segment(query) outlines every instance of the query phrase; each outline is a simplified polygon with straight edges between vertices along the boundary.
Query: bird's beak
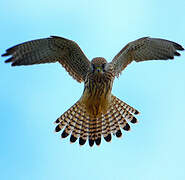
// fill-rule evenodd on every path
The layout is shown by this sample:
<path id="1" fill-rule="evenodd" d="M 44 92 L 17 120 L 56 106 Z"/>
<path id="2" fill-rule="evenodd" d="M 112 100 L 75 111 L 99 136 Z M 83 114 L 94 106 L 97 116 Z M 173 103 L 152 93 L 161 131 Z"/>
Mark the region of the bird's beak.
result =
<path id="1" fill-rule="evenodd" d="M 102 75 L 103 72 L 102 67 L 96 67 L 96 71 L 97 73 L 101 73 Z"/>

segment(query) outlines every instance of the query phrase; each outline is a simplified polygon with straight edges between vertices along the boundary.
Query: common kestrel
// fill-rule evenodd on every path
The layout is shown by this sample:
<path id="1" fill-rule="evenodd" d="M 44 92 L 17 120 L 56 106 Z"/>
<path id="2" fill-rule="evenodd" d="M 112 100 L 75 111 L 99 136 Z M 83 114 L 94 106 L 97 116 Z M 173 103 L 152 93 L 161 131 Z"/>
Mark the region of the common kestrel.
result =
<path id="1" fill-rule="evenodd" d="M 73 78 L 80 82 L 84 82 L 84 90 L 80 99 L 69 109 L 56 120 L 57 125 L 54 131 L 58 132 L 63 129 L 64 129 L 61 135 L 62 138 L 66 138 L 71 133 L 70 142 L 74 143 L 79 137 L 79 144 L 83 146 L 88 138 L 89 142 L 89 146 L 93 146 L 94 142 L 98 145 L 100 145 L 102 135 L 107 142 L 111 141 L 111 134 L 116 135 L 117 138 L 122 136 L 121 128 L 126 131 L 130 131 L 130 125 L 126 122 L 136 123 L 137 119 L 133 116 L 140 113 L 135 109 L 119 99 L 111 93 L 113 84 L 115 77 L 120 75 L 121 71 L 125 69 L 125 67 L 133 61 L 140 62 L 150 60 L 161 60 L 174 59 L 174 56 L 181 56 L 176 50 L 185 50 L 182 46 L 174 42 L 163 39 L 144 37 L 129 43 L 113 58 L 112 62 L 108 63 L 103 57 L 96 57 L 90 62 L 78 45 L 73 41 L 60 37 L 52 36 L 47 38 L 30 41 L 17 45 L 6 50 L 6 53 L 1 56 L 12 56 L 4 62 L 11 62 L 13 66 L 38 64 L 43 63 L 59 62 Z"/>

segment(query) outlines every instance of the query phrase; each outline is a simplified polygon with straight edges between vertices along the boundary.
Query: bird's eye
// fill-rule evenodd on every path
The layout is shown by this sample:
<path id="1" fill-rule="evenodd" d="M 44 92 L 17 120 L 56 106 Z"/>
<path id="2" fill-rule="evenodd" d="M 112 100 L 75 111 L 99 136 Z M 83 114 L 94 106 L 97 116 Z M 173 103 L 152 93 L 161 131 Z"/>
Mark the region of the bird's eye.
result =
<path id="1" fill-rule="evenodd" d="M 102 68 L 104 69 L 106 64 L 102 64 Z"/>

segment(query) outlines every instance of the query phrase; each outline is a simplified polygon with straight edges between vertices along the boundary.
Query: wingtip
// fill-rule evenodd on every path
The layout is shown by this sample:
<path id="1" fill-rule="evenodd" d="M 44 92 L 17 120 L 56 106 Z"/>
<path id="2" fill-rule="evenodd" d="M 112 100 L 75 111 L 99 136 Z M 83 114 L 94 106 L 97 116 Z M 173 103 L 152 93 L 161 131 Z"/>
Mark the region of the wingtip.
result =
<path id="1" fill-rule="evenodd" d="M 52 35 L 51 34 L 49 38 L 62 38 L 60 36 Z"/>
<path id="2" fill-rule="evenodd" d="M 13 61 L 13 57 L 10 58 L 6 60 L 5 59 L 5 63 L 8 63 Z"/>
<path id="3" fill-rule="evenodd" d="M 174 55 L 176 56 L 180 56 L 181 54 L 177 52 L 175 52 Z"/>
<path id="4" fill-rule="evenodd" d="M 177 50 L 183 51 L 184 50 L 185 50 L 183 46 L 179 45 Z"/>
<path id="5" fill-rule="evenodd" d="M 184 49 L 184 47 L 183 46 L 179 44 L 174 42 L 174 47 L 178 50 L 183 51 Z"/>
<path id="6" fill-rule="evenodd" d="M 10 65 L 12 66 L 17 66 L 17 64 L 15 62 Z"/>
<path id="7" fill-rule="evenodd" d="M 5 53 L 1 55 L 2 57 L 7 56 L 8 56 L 8 53 Z"/>

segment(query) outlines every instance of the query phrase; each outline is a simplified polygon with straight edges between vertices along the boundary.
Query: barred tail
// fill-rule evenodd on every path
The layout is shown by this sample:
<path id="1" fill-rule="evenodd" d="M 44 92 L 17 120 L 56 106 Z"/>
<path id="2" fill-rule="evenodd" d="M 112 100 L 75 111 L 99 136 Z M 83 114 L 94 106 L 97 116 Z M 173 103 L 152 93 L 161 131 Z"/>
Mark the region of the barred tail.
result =
<path id="1" fill-rule="evenodd" d="M 70 142 L 73 143 L 78 139 L 79 139 L 79 143 L 80 145 L 84 145 L 88 139 L 90 147 L 91 146 L 93 146 L 95 142 L 96 143 L 96 145 L 100 145 L 102 135 L 106 141 L 110 143 L 112 136 L 111 134 L 116 135 L 118 138 L 122 136 L 122 131 L 121 133 L 120 127 L 126 131 L 130 131 L 130 125 L 126 122 L 128 121 L 132 123 L 136 123 L 137 119 L 132 115 L 134 114 L 136 115 L 140 113 L 137 110 L 120 100 L 116 97 L 112 95 L 112 102 L 109 109 L 106 114 L 102 114 L 101 117 L 96 118 L 92 118 L 87 114 L 85 106 L 79 102 L 79 101 L 75 104 L 54 122 L 58 124 L 56 127 L 54 131 L 58 132 L 64 128 L 65 128 L 62 133 L 60 137 L 65 138 L 70 134 L 71 134 L 70 138 Z"/>

